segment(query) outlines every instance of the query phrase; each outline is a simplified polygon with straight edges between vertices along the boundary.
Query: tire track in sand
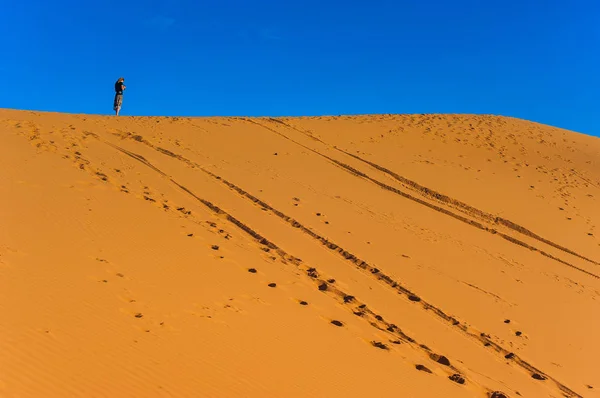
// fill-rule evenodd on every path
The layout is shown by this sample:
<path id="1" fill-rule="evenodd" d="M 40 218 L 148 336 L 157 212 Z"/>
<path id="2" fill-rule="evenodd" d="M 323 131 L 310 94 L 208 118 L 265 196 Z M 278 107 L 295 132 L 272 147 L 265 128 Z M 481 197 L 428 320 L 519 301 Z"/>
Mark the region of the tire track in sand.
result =
<path id="1" fill-rule="evenodd" d="M 449 323 L 468 337 L 475 340 L 492 349 L 496 352 L 531 374 L 541 375 L 545 379 L 551 380 L 565 394 L 571 397 L 582 397 L 556 379 L 532 365 L 521 357 L 488 338 L 485 333 L 472 330 L 453 317 L 447 314 L 440 308 L 424 300 L 420 296 L 367 262 L 357 257 L 342 247 L 313 231 L 299 222 L 234 184 L 206 169 L 199 164 L 169 150 L 156 146 L 139 135 L 132 135 L 121 138 L 129 138 L 146 145 L 162 154 L 176 159 L 185 163 L 189 166 L 199 170 L 225 185 L 242 196 L 275 215 L 293 227 L 299 229 L 313 238 L 329 249 L 335 252 L 364 272 L 368 273 L 372 277 L 394 289 L 408 300 L 421 305 L 424 310 L 429 311 L 442 320 Z M 305 266 L 301 260 L 288 254 L 272 242 L 259 234 L 248 226 L 214 204 L 197 196 L 187 188 L 181 185 L 151 164 L 141 156 L 130 152 L 114 144 L 101 140 L 98 136 L 94 135 L 101 141 L 139 161 L 156 171 L 217 214 L 224 215 L 228 220 L 251 236 L 260 243 L 274 250 L 280 255 L 303 269 L 307 273 L 316 268 Z M 413 339 L 405 335 L 399 328 L 397 336 L 410 342 L 416 343 Z"/>
<path id="2" fill-rule="evenodd" d="M 324 158 L 338 167 L 353 175 L 373 183 L 383 189 L 401 196 L 440 213 L 451 217 L 479 229 L 500 237 L 512 243 L 522 247 L 539 253 L 544 256 L 592 277 L 600 280 L 600 275 L 599 275 L 575 265 L 556 256 L 496 229 L 488 227 L 477 221 L 453 212 L 452 211 L 426 201 L 382 182 L 349 165 L 323 154 L 288 137 L 284 134 L 276 130 L 264 125 L 250 119 L 244 119 L 244 120 L 262 127 L 314 153 L 319 156 Z M 504 225 L 499 220 L 499 224 L 506 226 L 512 225 L 515 231 L 522 233 L 516 224 L 506 220 Z M 566 251 L 595 264 L 600 264 L 575 253 L 565 248 Z M 319 139 L 308 135 L 310 137 L 320 142 L 324 142 Z M 552 247 L 562 247 L 552 243 Z M 532 234 L 534 239 L 539 235 Z M 528 231 L 524 227 L 522 231 Z M 469 214 L 473 217 L 475 214 Z M 286 123 L 278 121 L 282 124 Z"/>
<path id="3" fill-rule="evenodd" d="M 230 222 L 243 231 L 261 245 L 276 252 L 285 263 L 291 263 L 304 273 L 312 281 L 315 288 L 337 301 L 337 302 L 381 332 L 390 335 L 389 343 L 396 344 L 408 343 L 418 350 L 435 363 L 443 365 L 449 370 L 443 370 L 450 377 L 458 373 L 460 377 L 466 378 L 465 373 L 451 363 L 449 359 L 432 351 L 427 345 L 421 343 L 409 336 L 398 326 L 385 320 L 382 316 L 371 309 L 356 297 L 345 292 L 333 284 L 333 277 L 321 275 L 317 269 L 308 265 L 300 259 L 288 253 L 272 241 L 263 236 L 244 223 L 213 203 L 198 196 L 188 188 L 180 184 L 173 178 L 155 166 L 142 156 L 102 139 L 94 133 L 86 133 L 118 151 L 150 168 L 175 185 L 181 190 L 195 199 L 217 215 L 223 216 Z M 140 140 L 138 135 L 135 140 L 146 144 L 166 155 L 175 157 L 179 160 L 182 160 L 171 152 L 154 146 L 145 140 Z M 371 341 L 372 345 L 380 349 L 390 350 L 389 345 L 376 341 Z M 471 380 L 471 384 L 476 385 L 487 391 L 493 391 Z M 223 181 L 220 177 L 212 174 L 214 178 Z"/>

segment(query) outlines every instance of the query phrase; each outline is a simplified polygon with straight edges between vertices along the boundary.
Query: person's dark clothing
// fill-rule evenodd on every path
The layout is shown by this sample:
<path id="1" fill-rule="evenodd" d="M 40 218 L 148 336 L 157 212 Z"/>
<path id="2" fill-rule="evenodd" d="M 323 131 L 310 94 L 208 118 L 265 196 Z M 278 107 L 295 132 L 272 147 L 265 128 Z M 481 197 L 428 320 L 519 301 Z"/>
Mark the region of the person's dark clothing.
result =
<path id="1" fill-rule="evenodd" d="M 119 95 L 122 95 L 123 93 L 123 89 L 124 83 L 119 81 L 115 83 L 115 93 Z"/>

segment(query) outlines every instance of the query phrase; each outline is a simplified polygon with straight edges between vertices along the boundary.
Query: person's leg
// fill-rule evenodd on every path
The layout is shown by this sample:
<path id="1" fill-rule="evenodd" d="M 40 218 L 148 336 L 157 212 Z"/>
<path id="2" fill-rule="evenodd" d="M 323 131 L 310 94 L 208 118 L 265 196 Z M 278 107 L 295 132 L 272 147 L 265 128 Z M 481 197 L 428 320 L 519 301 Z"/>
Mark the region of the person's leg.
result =
<path id="1" fill-rule="evenodd" d="M 122 95 L 118 95 L 118 93 L 115 97 L 114 105 L 114 109 L 116 113 L 116 116 L 118 116 L 122 105 Z"/>

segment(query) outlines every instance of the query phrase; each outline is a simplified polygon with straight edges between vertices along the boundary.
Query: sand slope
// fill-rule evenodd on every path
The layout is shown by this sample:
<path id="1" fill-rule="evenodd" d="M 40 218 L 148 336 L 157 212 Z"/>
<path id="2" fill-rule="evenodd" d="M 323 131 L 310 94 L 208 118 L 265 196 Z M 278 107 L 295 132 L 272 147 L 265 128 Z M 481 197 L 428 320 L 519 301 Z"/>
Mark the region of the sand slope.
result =
<path id="1" fill-rule="evenodd" d="M 600 139 L 510 118 L 456 115 L 324 117 L 310 118 L 154 118 L 89 116 L 0 110 L 0 397 L 331 397 L 335 396 L 486 397 L 499 390 L 509 397 L 600 397 L 600 230 Z"/>

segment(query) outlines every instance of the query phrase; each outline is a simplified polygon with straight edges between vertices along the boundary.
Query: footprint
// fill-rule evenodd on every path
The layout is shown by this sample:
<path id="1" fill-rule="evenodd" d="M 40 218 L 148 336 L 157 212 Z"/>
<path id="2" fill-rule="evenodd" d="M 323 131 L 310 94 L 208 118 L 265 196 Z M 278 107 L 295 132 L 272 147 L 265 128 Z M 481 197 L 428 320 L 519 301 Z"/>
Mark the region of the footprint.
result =
<path id="1" fill-rule="evenodd" d="M 449 375 L 449 379 L 459 384 L 463 384 L 465 383 L 465 379 L 459 374 L 454 374 L 450 376 Z"/>
<path id="2" fill-rule="evenodd" d="M 371 343 L 374 347 L 379 348 L 385 350 L 389 350 L 389 348 L 386 344 L 376 341 L 372 341 Z"/>
<path id="3" fill-rule="evenodd" d="M 269 283 L 268 286 L 272 288 L 275 288 L 277 286 L 276 283 Z"/>
<path id="4" fill-rule="evenodd" d="M 546 377 L 537 373 L 533 373 L 535 374 L 532 374 L 532 378 L 538 380 L 542 380 L 542 381 L 547 379 Z"/>
<path id="5" fill-rule="evenodd" d="M 253 268 L 249 268 L 248 271 L 248 272 L 253 273 L 257 273 L 257 270 Z"/>
<path id="6" fill-rule="evenodd" d="M 420 371 L 422 371 L 428 373 L 432 373 L 432 371 L 423 365 L 419 364 L 417 366 L 416 364 L 416 369 Z"/>
<path id="7" fill-rule="evenodd" d="M 439 354 L 432 353 L 431 355 L 430 353 L 430 358 L 436 362 L 446 366 L 450 366 L 450 362 L 448 358 L 442 355 L 437 355 Z"/>
<path id="8" fill-rule="evenodd" d="M 309 268 L 307 271 L 307 275 L 312 278 L 318 278 L 319 276 L 319 275 L 315 268 Z"/>
<path id="9" fill-rule="evenodd" d="M 331 323 L 332 324 L 336 326 L 341 327 L 343 326 L 343 323 L 339 321 L 335 320 L 332 320 Z"/>
<path id="10" fill-rule="evenodd" d="M 355 297 L 351 295 L 346 295 L 345 297 L 344 295 L 343 301 L 344 299 L 344 303 L 349 303 L 353 301 L 354 301 Z"/>
<path id="11" fill-rule="evenodd" d="M 308 302 L 304 301 L 300 301 L 299 304 L 304 306 L 308 305 Z"/>
<path id="12" fill-rule="evenodd" d="M 490 394 L 490 398 L 507 398 L 509 397 L 505 394 L 499 391 L 495 391 Z"/>

